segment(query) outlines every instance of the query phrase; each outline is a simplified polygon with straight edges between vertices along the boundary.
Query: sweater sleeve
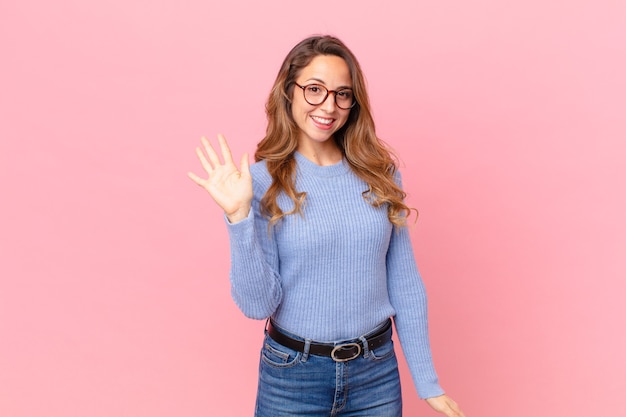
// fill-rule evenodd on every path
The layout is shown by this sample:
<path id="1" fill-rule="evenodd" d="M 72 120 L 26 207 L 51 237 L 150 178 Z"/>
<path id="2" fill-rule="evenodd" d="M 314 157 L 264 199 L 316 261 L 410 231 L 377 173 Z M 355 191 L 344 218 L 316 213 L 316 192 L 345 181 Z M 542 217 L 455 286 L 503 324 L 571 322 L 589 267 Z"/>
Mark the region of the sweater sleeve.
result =
<path id="1" fill-rule="evenodd" d="M 428 332 L 427 299 L 425 287 L 418 270 L 414 256 L 409 234 L 408 227 L 394 227 L 387 256 L 388 285 L 390 301 L 396 312 L 394 320 L 399 339 L 413 379 L 419 397 L 423 399 L 442 395 L 444 391 L 439 384 L 432 358 Z"/>
<path id="2" fill-rule="evenodd" d="M 278 271 L 279 262 L 276 241 L 272 238 L 267 219 L 260 212 L 260 197 L 265 192 L 255 181 L 254 188 L 254 197 L 248 218 L 234 224 L 225 219 L 229 236 L 231 259 L 230 279 L 232 297 L 239 308 L 247 317 L 255 319 L 264 319 L 272 315 L 278 307 L 282 298 L 281 282 Z"/>

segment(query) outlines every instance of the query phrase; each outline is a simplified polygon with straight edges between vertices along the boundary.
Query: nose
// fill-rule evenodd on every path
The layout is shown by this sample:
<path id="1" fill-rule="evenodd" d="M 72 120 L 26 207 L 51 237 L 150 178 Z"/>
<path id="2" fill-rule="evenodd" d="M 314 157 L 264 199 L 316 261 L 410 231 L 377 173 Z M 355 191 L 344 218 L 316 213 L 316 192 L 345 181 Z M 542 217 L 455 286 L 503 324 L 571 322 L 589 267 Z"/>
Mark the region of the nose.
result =
<path id="1" fill-rule="evenodd" d="M 328 113 L 330 113 L 334 111 L 336 107 L 335 96 L 336 92 L 331 92 L 329 91 L 328 95 L 323 103 L 321 103 L 321 108 Z"/>

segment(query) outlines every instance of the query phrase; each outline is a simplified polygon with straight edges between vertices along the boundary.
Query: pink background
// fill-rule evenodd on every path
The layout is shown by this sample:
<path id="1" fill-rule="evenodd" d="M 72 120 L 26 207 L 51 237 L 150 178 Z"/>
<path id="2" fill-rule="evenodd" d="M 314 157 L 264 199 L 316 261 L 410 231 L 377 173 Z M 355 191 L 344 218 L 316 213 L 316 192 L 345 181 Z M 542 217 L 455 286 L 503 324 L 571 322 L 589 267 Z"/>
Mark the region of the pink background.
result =
<path id="1" fill-rule="evenodd" d="M 585 416 L 626 415 L 625 257 L 626 3 L 622 1 L 403 1 L 233 2 L 144 0 L 74 1 L 0 1 L 0 413 L 1 417 L 250 416 L 253 410 L 257 361 L 263 323 L 245 319 L 231 301 L 228 283 L 228 244 L 221 214 L 205 194 L 186 177 L 187 170 L 201 171 L 193 151 L 201 135 L 227 134 L 237 155 L 253 151 L 265 128 L 264 103 L 282 58 L 297 41 L 312 33 L 332 33 L 343 39 L 360 59 L 367 76 L 379 134 L 400 154 L 410 204 L 420 210 L 420 219 L 412 230 L 416 255 L 429 292 L 432 347 L 441 382 L 469 417 Z M 416 395 L 402 364 L 406 415 L 436 416 Z"/>

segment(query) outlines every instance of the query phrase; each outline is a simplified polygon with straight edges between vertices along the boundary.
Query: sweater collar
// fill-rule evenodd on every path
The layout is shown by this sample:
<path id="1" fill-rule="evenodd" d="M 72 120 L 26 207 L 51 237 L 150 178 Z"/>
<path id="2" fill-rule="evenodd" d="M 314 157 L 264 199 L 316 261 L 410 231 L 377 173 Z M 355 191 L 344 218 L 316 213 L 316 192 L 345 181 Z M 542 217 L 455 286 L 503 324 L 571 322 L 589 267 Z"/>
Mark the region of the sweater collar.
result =
<path id="1" fill-rule="evenodd" d="M 321 177 L 332 177 L 342 175 L 349 172 L 350 168 L 344 157 L 339 163 L 331 165 L 321 166 L 316 164 L 297 151 L 294 153 L 298 168 L 302 173 Z"/>

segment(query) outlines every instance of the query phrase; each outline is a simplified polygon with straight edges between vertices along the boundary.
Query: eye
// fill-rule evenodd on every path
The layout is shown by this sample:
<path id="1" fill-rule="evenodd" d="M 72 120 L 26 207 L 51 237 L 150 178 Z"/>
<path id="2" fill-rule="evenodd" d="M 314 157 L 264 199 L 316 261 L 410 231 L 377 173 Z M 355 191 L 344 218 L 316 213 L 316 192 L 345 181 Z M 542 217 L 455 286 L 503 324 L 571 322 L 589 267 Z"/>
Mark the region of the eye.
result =
<path id="1" fill-rule="evenodd" d="M 310 85 L 306 87 L 307 91 L 308 92 L 312 94 L 321 94 L 323 93 L 323 89 L 321 86 L 317 85 Z"/>
<path id="2" fill-rule="evenodd" d="M 350 90 L 341 90 L 336 93 L 336 95 L 340 98 L 344 100 L 348 100 L 352 99 L 353 95 L 353 92 Z"/>

